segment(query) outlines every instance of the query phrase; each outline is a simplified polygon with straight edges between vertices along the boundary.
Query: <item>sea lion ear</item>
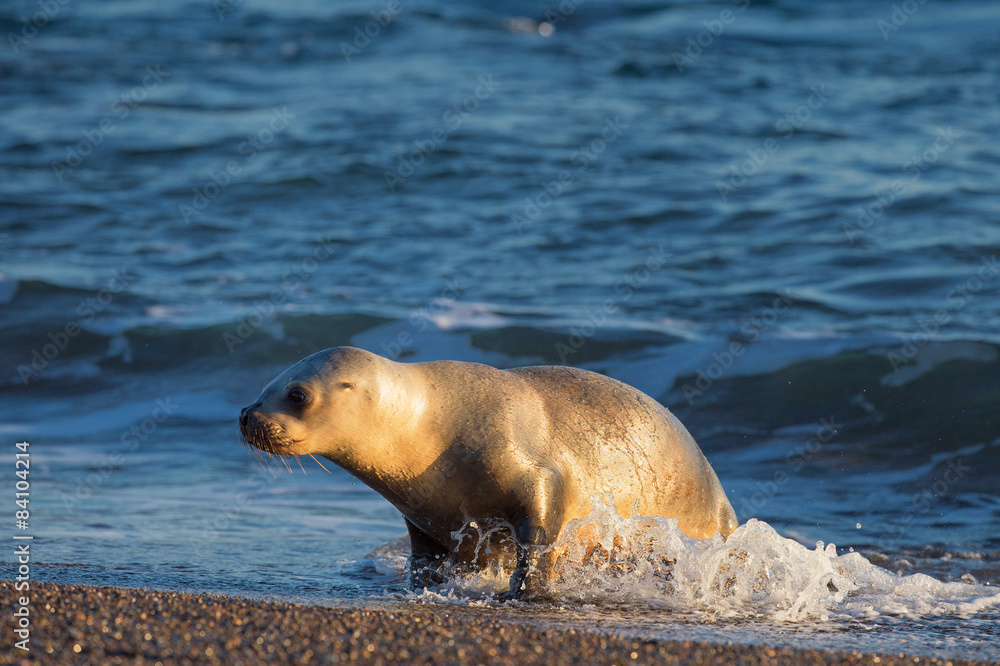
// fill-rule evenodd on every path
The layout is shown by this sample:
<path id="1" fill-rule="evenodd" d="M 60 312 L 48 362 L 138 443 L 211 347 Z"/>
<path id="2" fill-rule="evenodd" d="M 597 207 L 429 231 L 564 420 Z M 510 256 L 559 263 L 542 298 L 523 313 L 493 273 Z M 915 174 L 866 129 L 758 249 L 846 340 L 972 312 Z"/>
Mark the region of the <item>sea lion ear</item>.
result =
<path id="1" fill-rule="evenodd" d="M 349 382 L 343 382 L 339 385 L 343 389 L 348 390 L 356 388 L 356 384 Z"/>

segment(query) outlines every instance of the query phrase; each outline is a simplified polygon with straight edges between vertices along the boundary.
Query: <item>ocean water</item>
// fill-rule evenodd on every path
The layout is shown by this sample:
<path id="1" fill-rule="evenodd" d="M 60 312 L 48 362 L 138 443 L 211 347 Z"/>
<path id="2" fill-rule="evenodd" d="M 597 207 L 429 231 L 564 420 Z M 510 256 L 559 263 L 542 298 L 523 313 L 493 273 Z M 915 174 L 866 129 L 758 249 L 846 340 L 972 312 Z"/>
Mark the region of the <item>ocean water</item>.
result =
<path id="1" fill-rule="evenodd" d="M 661 523 L 663 555 L 678 560 L 669 590 L 647 561 L 627 573 L 581 566 L 552 601 L 523 609 L 555 623 L 591 622 L 651 635 L 999 659 L 1000 509 L 1000 85 L 1000 5 L 985 1 L 562 2 L 305 2 L 218 0 L 184 4 L 104 1 L 81 3 L 5 2 L 0 10 L 0 438 L 13 487 L 15 442 L 30 441 L 32 572 L 40 580 L 217 592 L 331 603 L 402 599 L 404 603 L 481 603 L 473 587 L 407 596 L 402 585 L 401 518 L 388 503 L 336 467 L 276 460 L 265 470 L 240 445 L 235 419 L 268 379 L 313 351 L 348 343 L 404 362 L 449 358 L 509 367 L 543 363 L 582 366 L 628 382 L 660 400 L 681 418 L 712 462 L 744 526 L 734 543 L 691 544 Z M 608 533 L 631 532 L 633 522 L 598 511 Z M 726 561 L 734 578 L 720 587 L 712 579 Z"/>

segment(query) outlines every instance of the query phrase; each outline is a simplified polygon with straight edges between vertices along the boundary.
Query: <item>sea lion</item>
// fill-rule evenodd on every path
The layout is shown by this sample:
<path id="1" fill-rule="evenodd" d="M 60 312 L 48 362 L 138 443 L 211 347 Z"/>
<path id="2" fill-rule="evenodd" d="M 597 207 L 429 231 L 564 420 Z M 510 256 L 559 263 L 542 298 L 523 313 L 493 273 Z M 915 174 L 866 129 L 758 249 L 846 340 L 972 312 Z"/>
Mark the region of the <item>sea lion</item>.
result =
<path id="1" fill-rule="evenodd" d="M 515 565 L 505 597 L 521 596 L 529 577 L 545 576 L 544 547 L 556 542 L 568 521 L 589 514 L 593 496 L 612 496 L 617 512 L 626 517 L 635 514 L 676 518 L 682 532 L 692 538 L 730 535 L 739 523 L 713 469 L 683 425 L 662 405 L 633 387 L 596 373 L 571 367 L 538 366 L 501 370 L 482 364 L 448 361 L 401 364 L 356 348 L 337 347 L 313 354 L 287 369 L 265 387 L 258 399 L 240 412 L 239 425 L 245 442 L 265 452 L 282 455 L 320 455 L 338 464 L 384 497 L 403 514 L 412 545 L 409 581 L 414 588 L 441 581 L 439 569 L 444 561 L 482 567 L 505 559 Z M 507 525 L 506 539 L 494 535 L 489 549 L 460 534 L 470 523 L 478 529 Z"/>

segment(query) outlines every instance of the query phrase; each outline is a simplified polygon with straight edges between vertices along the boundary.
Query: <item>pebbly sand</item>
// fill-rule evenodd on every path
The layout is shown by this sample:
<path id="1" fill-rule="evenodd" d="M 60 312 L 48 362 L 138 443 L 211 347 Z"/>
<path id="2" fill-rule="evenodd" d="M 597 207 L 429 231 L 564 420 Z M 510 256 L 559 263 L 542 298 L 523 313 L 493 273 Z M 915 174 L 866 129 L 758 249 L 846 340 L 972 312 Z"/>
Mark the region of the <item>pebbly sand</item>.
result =
<path id="1" fill-rule="evenodd" d="M 12 647 L 10 619 L 17 594 L 11 581 L 1 581 L 3 616 L 9 619 L 2 664 L 249 664 L 272 663 L 305 664 L 356 661 L 373 664 L 620 664 L 637 663 L 734 664 L 972 664 L 980 662 L 894 655 L 879 655 L 684 641 L 649 640 L 639 636 L 607 635 L 594 631 L 548 627 L 524 611 L 410 604 L 372 608 L 352 606 L 339 608 L 256 601 L 229 597 L 118 588 L 98 588 L 31 582 L 31 652 L 26 654 Z"/>

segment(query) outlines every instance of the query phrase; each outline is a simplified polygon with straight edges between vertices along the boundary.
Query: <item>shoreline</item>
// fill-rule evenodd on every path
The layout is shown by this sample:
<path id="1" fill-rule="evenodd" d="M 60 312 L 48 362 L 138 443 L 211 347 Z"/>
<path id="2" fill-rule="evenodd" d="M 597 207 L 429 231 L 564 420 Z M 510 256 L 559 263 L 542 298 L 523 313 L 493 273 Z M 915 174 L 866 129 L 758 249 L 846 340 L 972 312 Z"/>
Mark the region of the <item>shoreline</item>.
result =
<path id="1" fill-rule="evenodd" d="M 330 607 L 212 595 L 32 582 L 28 593 L 31 600 L 30 653 L 9 647 L 0 664 L 58 663 L 129 664 L 137 663 L 198 664 L 259 663 L 337 663 L 356 660 L 372 664 L 414 663 L 607 664 L 643 663 L 752 664 L 935 664 L 955 666 L 988 663 L 958 659 L 840 652 L 759 645 L 722 644 L 607 634 L 587 628 L 555 628 L 523 610 L 399 604 L 374 607 L 351 605 Z M 18 593 L 7 580 L 0 582 L 4 617 L 11 618 Z M 7 636 L 13 636 L 13 625 L 8 624 Z"/>

